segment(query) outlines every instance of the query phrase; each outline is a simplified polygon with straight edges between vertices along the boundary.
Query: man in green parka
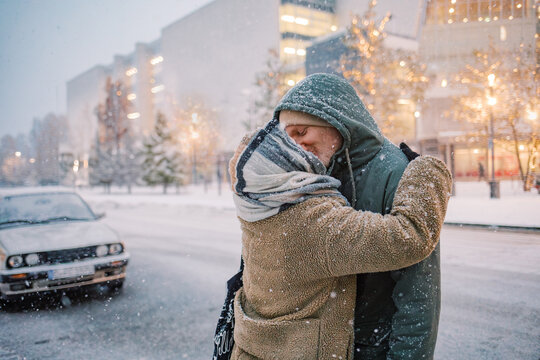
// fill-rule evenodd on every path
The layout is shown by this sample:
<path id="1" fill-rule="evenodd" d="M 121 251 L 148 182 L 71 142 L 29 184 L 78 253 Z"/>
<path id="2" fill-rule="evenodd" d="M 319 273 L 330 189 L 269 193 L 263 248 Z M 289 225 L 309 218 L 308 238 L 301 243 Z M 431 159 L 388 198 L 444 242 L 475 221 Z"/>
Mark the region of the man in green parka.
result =
<path id="1" fill-rule="evenodd" d="M 343 145 L 332 158 L 327 173 L 341 181 L 340 191 L 356 210 L 367 210 L 383 214 L 389 214 L 398 183 L 408 163 L 407 159 L 401 150 L 382 135 L 378 127 L 351 85 L 338 76 L 327 74 L 313 74 L 301 81 L 286 94 L 275 109 L 275 117 L 282 111 L 307 113 L 322 120 L 321 125 L 313 122 L 282 123 L 289 134 L 297 143 L 309 151 L 316 152 L 318 146 L 324 139 L 303 139 L 303 126 L 331 126 L 337 129 L 343 138 Z M 430 256 L 418 264 L 396 271 L 357 275 L 357 295 L 355 313 L 355 359 L 433 359 L 440 312 L 440 253 L 438 245 Z"/>

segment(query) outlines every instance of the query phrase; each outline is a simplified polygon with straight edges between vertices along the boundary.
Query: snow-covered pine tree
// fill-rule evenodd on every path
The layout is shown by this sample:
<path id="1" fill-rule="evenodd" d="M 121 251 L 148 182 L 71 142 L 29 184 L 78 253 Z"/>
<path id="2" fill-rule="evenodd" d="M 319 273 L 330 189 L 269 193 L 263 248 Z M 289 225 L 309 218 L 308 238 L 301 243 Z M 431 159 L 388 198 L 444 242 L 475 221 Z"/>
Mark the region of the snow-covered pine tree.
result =
<path id="1" fill-rule="evenodd" d="M 173 136 L 166 119 L 162 113 L 158 113 L 154 127 L 154 131 L 143 143 L 143 150 L 140 156 L 143 158 L 142 169 L 143 174 L 142 178 L 145 183 L 149 185 L 163 185 L 163 194 L 166 194 L 168 186 L 173 184 L 180 185 L 183 183 L 184 176 L 182 156 L 178 150 L 178 144 Z"/>

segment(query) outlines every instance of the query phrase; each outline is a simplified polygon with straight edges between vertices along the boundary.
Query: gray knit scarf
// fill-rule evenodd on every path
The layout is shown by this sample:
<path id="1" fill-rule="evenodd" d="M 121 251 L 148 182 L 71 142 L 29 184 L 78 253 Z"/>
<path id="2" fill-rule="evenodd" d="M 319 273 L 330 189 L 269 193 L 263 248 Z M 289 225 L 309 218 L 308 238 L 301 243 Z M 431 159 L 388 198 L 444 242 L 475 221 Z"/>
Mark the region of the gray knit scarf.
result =
<path id="1" fill-rule="evenodd" d="M 337 189 L 341 184 L 339 180 L 326 175 L 326 168 L 315 155 L 304 150 L 293 141 L 279 125 L 279 121 L 275 118 L 262 129 L 255 133 L 248 145 L 240 155 L 235 167 L 237 182 L 233 185 L 234 192 L 233 196 L 238 216 L 245 221 L 253 222 L 268 218 L 294 205 L 313 197 L 328 196 L 338 197 L 346 201 Z"/>

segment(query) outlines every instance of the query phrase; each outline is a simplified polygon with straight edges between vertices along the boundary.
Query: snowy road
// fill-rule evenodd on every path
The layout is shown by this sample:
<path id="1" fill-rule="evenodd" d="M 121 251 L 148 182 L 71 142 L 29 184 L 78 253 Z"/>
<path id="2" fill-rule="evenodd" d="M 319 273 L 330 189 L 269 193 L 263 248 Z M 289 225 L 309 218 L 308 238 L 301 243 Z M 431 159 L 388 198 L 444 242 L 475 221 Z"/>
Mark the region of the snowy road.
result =
<path id="1" fill-rule="evenodd" d="M 92 295 L 88 298 L 71 298 L 71 304 L 64 306 L 53 299 L 34 309 L 29 303 L 22 311 L 16 309 L 0 310 L 0 359 L 97 359 L 209 359 L 211 355 L 211 338 L 225 291 L 225 280 L 235 272 L 238 266 L 240 249 L 238 224 L 232 209 L 160 204 L 101 202 L 92 206 L 108 211 L 105 221 L 122 235 L 131 254 L 126 284 L 121 294 L 113 297 Z M 538 359 L 540 352 L 540 240 L 539 234 L 501 233 L 447 227 L 443 230 L 442 241 L 443 303 L 436 359 Z"/>

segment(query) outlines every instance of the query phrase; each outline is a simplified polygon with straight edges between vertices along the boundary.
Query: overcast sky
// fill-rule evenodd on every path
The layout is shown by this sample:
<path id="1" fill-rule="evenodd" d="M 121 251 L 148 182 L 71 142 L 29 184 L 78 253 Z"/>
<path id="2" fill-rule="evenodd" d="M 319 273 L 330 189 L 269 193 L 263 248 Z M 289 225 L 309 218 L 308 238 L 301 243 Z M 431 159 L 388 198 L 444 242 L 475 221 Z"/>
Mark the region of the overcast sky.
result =
<path id="1" fill-rule="evenodd" d="M 161 29 L 166 26 L 212 0 L 0 0 L 0 137 L 8 134 L 15 135 L 29 132 L 34 117 L 40 118 L 51 112 L 66 114 L 66 82 L 77 75 L 98 64 L 110 64 L 115 54 L 125 54 L 133 52 L 135 42 L 149 42 L 159 38 Z"/>

